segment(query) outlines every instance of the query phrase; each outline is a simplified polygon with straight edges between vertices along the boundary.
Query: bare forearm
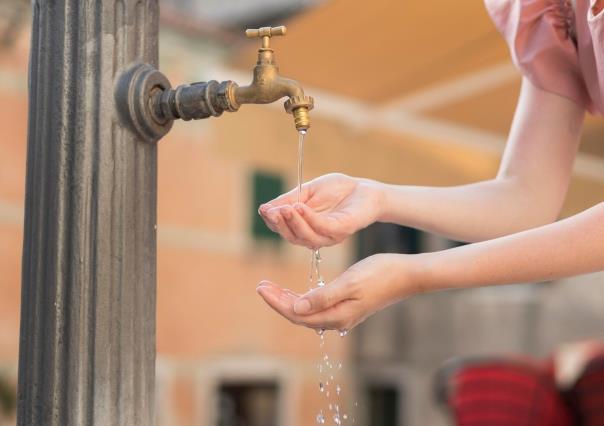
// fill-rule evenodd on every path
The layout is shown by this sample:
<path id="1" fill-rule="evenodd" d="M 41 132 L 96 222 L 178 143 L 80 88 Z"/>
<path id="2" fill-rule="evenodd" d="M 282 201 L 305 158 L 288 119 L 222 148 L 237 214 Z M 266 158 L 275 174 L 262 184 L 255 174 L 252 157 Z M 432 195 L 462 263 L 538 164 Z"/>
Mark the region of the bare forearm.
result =
<path id="1" fill-rule="evenodd" d="M 524 282 L 537 282 L 604 270 L 604 202 L 578 215 L 549 225 L 512 235 L 439 252 L 419 255 L 418 281 L 424 291 Z"/>
<path id="2" fill-rule="evenodd" d="M 385 204 L 382 220 L 406 225 L 441 234 L 453 239 L 464 241 L 480 241 L 525 230 L 551 222 L 557 218 L 568 188 L 574 158 L 579 144 L 584 113 L 583 109 L 571 101 L 533 86 L 528 80 L 524 80 L 515 116 L 497 178 L 492 180 L 463 186 L 447 188 L 435 188 L 400 186 L 383 186 Z"/>
<path id="3" fill-rule="evenodd" d="M 454 187 L 426 187 L 383 185 L 377 190 L 383 191 L 383 210 L 379 221 L 396 223 L 439 234 L 455 240 L 472 242 L 495 238 L 552 222 L 558 214 L 559 200 L 551 201 L 537 198 L 528 188 L 523 188 L 520 183 L 511 179 L 495 179 L 474 184 Z"/>

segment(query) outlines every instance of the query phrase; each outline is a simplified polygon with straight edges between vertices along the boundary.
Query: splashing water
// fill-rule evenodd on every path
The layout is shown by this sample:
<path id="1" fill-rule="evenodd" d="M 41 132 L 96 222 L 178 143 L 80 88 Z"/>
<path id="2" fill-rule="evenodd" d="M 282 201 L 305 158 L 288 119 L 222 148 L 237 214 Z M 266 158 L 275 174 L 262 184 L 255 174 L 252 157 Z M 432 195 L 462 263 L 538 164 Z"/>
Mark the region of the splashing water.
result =
<path id="1" fill-rule="evenodd" d="M 320 337 L 321 360 L 317 366 L 319 374 L 319 391 L 326 399 L 327 406 L 320 410 L 316 417 L 316 424 L 328 424 L 339 426 L 350 423 L 348 422 L 356 423 L 355 417 L 349 417 L 347 413 L 342 412 L 340 406 L 340 400 L 342 397 L 343 389 L 339 381 L 341 372 L 343 367 L 342 362 L 332 358 L 327 352 L 325 345 L 327 335 L 324 329 L 318 329 L 317 332 Z M 311 267 L 311 280 L 316 279 L 316 286 L 320 287 L 325 285 L 320 273 L 320 269 L 317 266 L 321 259 L 317 251 L 313 251 L 313 257 L 314 261 Z M 339 335 L 342 339 L 348 334 L 348 330 L 340 330 Z"/>

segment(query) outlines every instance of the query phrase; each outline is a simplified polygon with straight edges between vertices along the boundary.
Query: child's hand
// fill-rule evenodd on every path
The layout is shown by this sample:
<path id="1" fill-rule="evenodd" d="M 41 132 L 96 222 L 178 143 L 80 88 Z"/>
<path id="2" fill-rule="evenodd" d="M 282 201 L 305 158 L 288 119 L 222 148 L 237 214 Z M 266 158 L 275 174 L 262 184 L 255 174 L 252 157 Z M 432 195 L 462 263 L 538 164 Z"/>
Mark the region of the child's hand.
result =
<path id="1" fill-rule="evenodd" d="M 303 295 L 298 294 L 266 281 L 260 282 L 257 291 L 272 308 L 295 324 L 302 325 L 315 329 L 326 329 L 349 330 L 380 309 L 418 292 L 420 287 L 419 283 L 415 278 L 417 256 L 410 256 L 395 254 L 380 254 L 366 258 L 351 267 L 335 280 L 321 288 L 314 289 Z"/>
<path id="2" fill-rule="evenodd" d="M 300 199 L 301 203 L 297 204 L 297 188 L 261 206 L 258 211 L 269 228 L 278 233 L 291 243 L 311 248 L 316 248 L 333 245 L 343 241 L 346 237 L 376 221 L 382 211 L 382 195 L 378 188 L 379 183 L 367 180 L 354 178 L 340 174 L 328 174 L 313 180 L 303 185 Z"/>

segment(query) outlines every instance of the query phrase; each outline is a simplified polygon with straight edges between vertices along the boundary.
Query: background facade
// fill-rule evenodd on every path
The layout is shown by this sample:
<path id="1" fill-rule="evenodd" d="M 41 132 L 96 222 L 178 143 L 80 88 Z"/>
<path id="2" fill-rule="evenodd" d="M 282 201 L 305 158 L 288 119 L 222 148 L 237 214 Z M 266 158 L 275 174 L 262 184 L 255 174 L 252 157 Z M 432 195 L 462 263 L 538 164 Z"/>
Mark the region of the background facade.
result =
<path id="1" fill-rule="evenodd" d="M 282 73 L 298 80 L 317 101 L 306 149 L 305 179 L 335 171 L 396 183 L 451 186 L 494 176 L 517 99 L 520 77 L 510 62 L 506 47 L 480 4 L 441 3 L 437 9 L 423 1 L 394 2 L 357 0 L 258 2 L 253 11 L 246 2 L 202 2 L 165 0 L 163 5 L 160 53 L 161 68 L 174 84 L 212 79 L 249 82 L 257 43 L 244 40 L 243 29 L 248 26 L 287 24 L 289 35 L 273 42 Z M 267 278 L 301 292 L 307 288 L 309 251 L 280 242 L 255 223 L 258 201 L 295 185 L 296 135 L 290 118 L 279 103 L 268 106 L 243 106 L 239 112 L 200 122 L 179 123 L 159 145 L 157 377 L 158 425 L 236 425 L 240 416 L 252 425 L 309 426 L 325 400 L 318 390 L 319 339 L 313 332 L 293 326 L 268 309 L 255 294 L 256 283 Z M 441 293 L 413 298 L 377 314 L 344 339 L 330 335 L 327 350 L 344 363 L 342 378 L 351 412 L 359 424 L 377 426 L 447 424 L 432 395 L 433 373 L 445 359 L 456 356 L 513 352 L 545 356 L 562 343 L 587 338 L 603 338 L 604 275 L 596 274 L 558 282 Z M 1 424 L 11 424 L 19 329 L 20 268 L 27 115 L 27 64 L 29 29 L 28 2 L 3 0 L 0 4 L 0 324 L 0 414 Z M 333 278 L 358 258 L 380 251 L 416 252 L 442 249 L 457 244 L 435 236 L 389 225 L 376 225 L 339 246 L 323 250 L 326 277 Z M 604 200 L 604 122 L 589 116 L 564 216 Z"/>

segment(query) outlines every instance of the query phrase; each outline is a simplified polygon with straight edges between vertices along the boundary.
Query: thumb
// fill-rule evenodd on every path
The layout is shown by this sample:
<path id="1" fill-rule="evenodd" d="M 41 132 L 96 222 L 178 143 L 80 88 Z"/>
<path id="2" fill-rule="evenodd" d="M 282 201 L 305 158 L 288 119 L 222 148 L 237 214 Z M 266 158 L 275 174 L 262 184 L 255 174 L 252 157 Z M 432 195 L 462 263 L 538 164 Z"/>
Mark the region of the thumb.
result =
<path id="1" fill-rule="evenodd" d="M 267 210 L 270 208 L 280 207 L 286 205 L 292 205 L 297 202 L 298 196 L 298 188 L 296 187 L 288 192 L 279 196 L 276 198 L 260 206 L 260 210 Z M 308 183 L 302 184 L 302 191 L 300 195 L 300 200 L 303 204 L 307 201 L 309 192 L 308 187 Z"/>
<path id="2" fill-rule="evenodd" d="M 294 305 L 294 312 L 299 315 L 310 315 L 327 309 L 343 300 L 344 297 L 342 288 L 335 283 L 319 288 L 313 289 L 298 299 Z"/>

